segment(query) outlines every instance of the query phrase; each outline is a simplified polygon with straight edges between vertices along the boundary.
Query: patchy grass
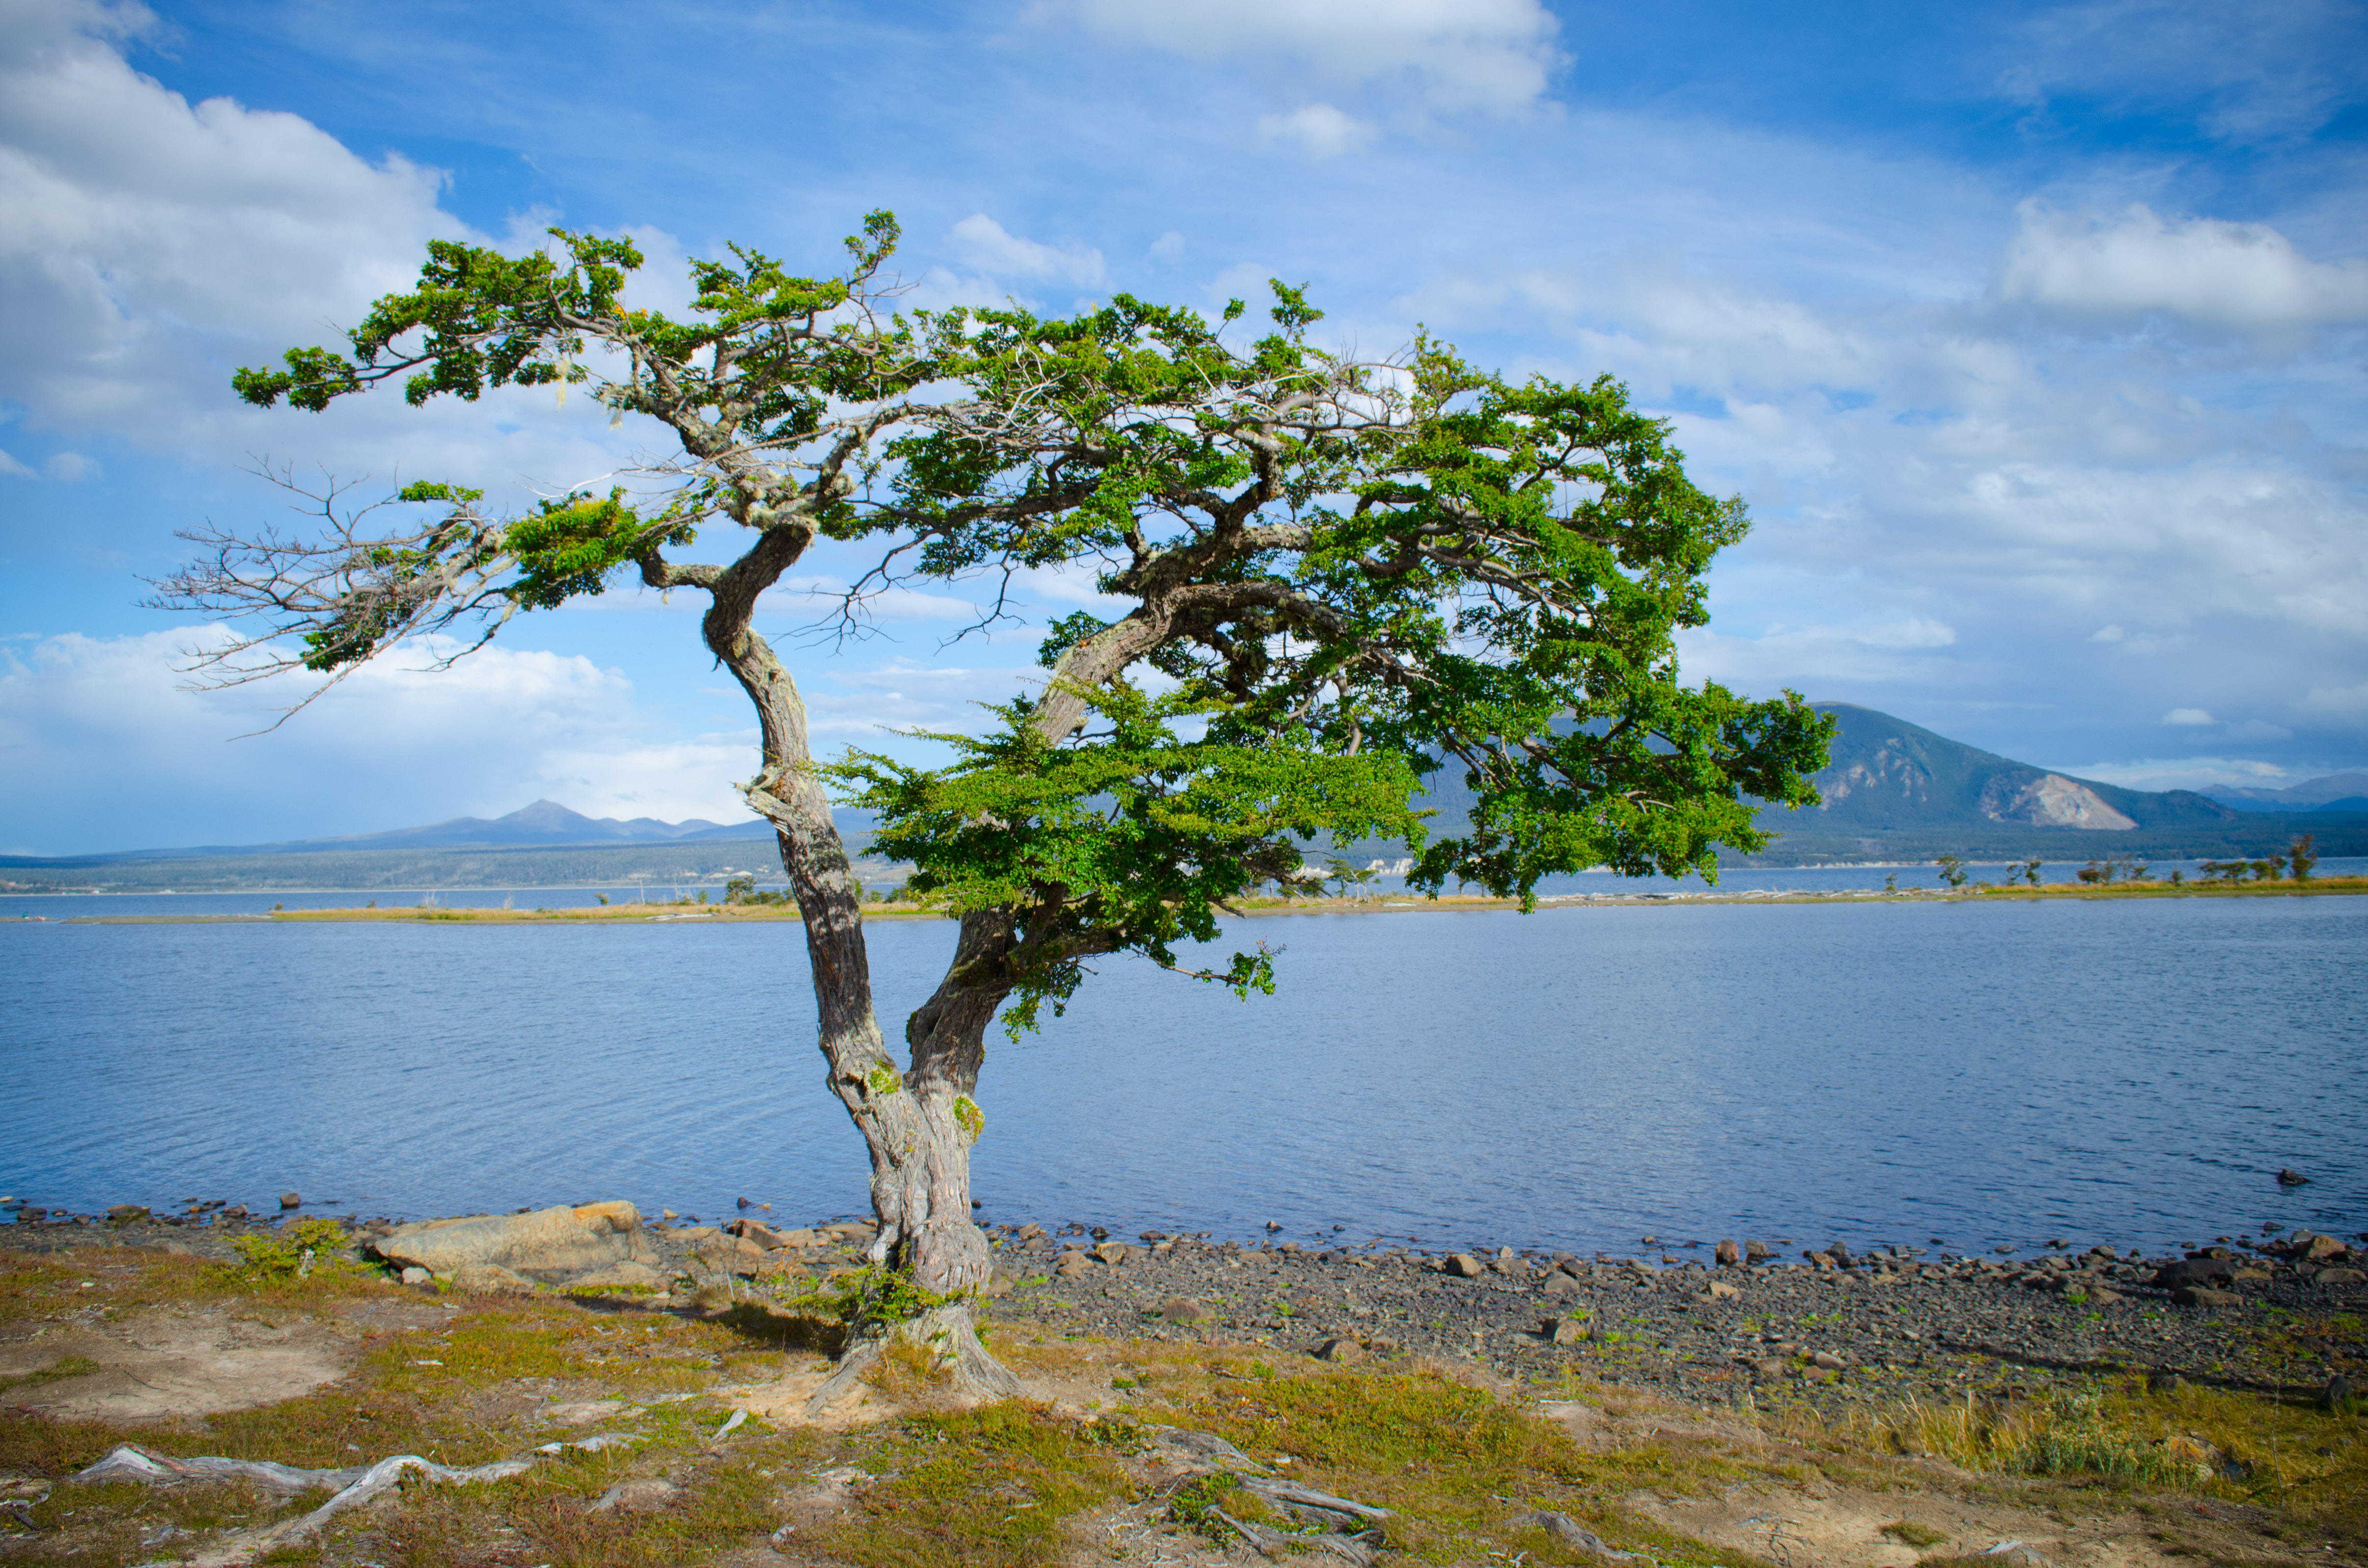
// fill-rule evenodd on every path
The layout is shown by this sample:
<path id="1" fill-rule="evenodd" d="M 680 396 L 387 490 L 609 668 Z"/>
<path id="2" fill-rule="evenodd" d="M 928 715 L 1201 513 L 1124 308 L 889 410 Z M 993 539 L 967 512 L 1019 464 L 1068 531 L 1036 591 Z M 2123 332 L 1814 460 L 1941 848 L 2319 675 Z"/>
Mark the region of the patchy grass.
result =
<path id="1" fill-rule="evenodd" d="M 1884 1526 L 1881 1532 L 1911 1547 L 1920 1549 L 1939 1544 L 1949 1539 L 1945 1532 L 1902 1518 Z"/>
<path id="2" fill-rule="evenodd" d="M 1025 1567 L 1107 1556 L 1161 1530 L 1229 1536 L 1208 1511 L 1293 1527 L 1223 1480 L 1155 1491 L 1144 1427 L 1156 1422 L 1212 1432 L 1303 1483 L 1389 1509 L 1390 1549 L 1417 1562 L 1573 1563 L 1586 1555 L 1524 1521 L 1539 1509 L 1565 1512 L 1616 1545 L 1691 1568 L 1766 1568 L 1754 1558 L 1667 1534 L 1622 1511 L 1636 1493 L 1718 1497 L 1739 1482 L 1805 1483 L 1808 1464 L 1850 1485 L 1909 1490 L 1917 1480 L 1881 1455 L 1925 1453 L 2000 1478 L 2033 1498 L 2123 1493 L 2141 1509 L 2214 1497 L 2260 1504 L 2289 1532 L 2311 1521 L 2368 1534 L 2368 1415 L 2195 1387 L 2155 1396 L 2139 1379 L 2101 1385 L 2089 1398 L 1902 1406 L 1814 1434 L 1815 1451 L 1656 1432 L 1609 1452 L 1582 1448 L 1564 1426 L 1465 1368 L 1416 1361 L 1352 1368 L 1198 1344 L 1065 1339 L 1023 1323 L 1005 1324 L 994 1345 L 1009 1366 L 1076 1403 L 933 1411 L 859 1431 L 768 1430 L 760 1419 L 721 1439 L 722 1406 L 700 1393 L 816 1366 L 836 1323 L 750 1301 L 680 1315 L 620 1298 L 424 1296 L 360 1271 L 318 1270 L 302 1279 L 234 1278 L 193 1258 L 97 1253 L 0 1259 L 0 1321 L 99 1322 L 154 1306 L 204 1307 L 278 1324 L 345 1319 L 358 1342 L 350 1375 L 309 1395 L 261 1409 L 136 1426 L 20 1419 L 0 1421 L 0 1470 L 61 1481 L 118 1443 L 333 1468 L 407 1452 L 465 1466 L 594 1430 L 638 1433 L 632 1447 L 542 1460 L 518 1480 L 469 1488 L 415 1483 L 274 1561 L 416 1567 L 655 1568 L 749 1554 L 778 1528 L 792 1558 L 878 1568 Z M 279 1500 L 234 1484 L 153 1490 L 120 1484 L 57 1487 L 30 1511 L 39 1534 L 9 1544 L 10 1563 L 133 1564 L 172 1557 L 211 1531 L 268 1524 L 320 1499 Z M 908 1410 L 950 1403 L 924 1363 L 888 1358 L 877 1375 L 882 1392 Z M 1624 1431 L 1647 1430 L 1667 1413 L 1580 1380 L 1552 1392 L 1608 1405 Z M 613 1399 L 636 1407 L 572 1430 L 550 1424 L 552 1405 Z M 1903 1517 L 1885 1533 L 1920 1551 L 1941 1540 Z M 609 1487 L 637 1483 L 635 1507 L 593 1508 Z M 2306 1339 L 2359 1329 L 2331 1323 L 2293 1329 Z"/>
<path id="3" fill-rule="evenodd" d="M 1130 1478 L 1115 1460 L 1111 1440 L 1125 1434 L 1061 1419 L 1041 1407 L 1008 1403 L 962 1414 L 925 1416 L 855 1444 L 857 1463 L 885 1479 L 862 1490 L 857 1508 L 805 1545 L 827 1557 L 880 1568 L 919 1568 L 961 1564 L 980 1568 L 1033 1568 L 1062 1557 L 1075 1517 L 1130 1491 Z"/>
<path id="4" fill-rule="evenodd" d="M 2152 1393 L 2140 1377 L 2046 1400 L 1929 1404 L 1913 1400 L 1862 1420 L 1840 1434 L 1843 1442 L 1883 1451 L 1936 1456 L 1972 1471 L 2031 1476 L 2092 1478 L 2116 1486 L 2188 1494 L 2272 1506 L 2348 1529 L 2368 1529 L 2368 1413 L 2355 1409 L 2322 1410 L 2312 1402 L 2187 1384 L 2167 1393 Z"/>

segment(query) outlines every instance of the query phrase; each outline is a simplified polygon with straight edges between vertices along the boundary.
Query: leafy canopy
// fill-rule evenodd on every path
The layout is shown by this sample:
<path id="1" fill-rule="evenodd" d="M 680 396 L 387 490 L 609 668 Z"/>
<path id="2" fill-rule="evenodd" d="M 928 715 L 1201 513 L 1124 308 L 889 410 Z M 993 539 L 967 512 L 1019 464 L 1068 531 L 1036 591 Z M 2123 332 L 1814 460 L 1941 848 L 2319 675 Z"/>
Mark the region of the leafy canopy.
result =
<path id="1" fill-rule="evenodd" d="M 941 737 L 955 760 L 931 769 L 855 752 L 829 776 L 881 818 L 880 847 L 914 864 L 916 886 L 994 930 L 970 960 L 973 983 L 1059 1006 L 1092 953 L 1131 949 L 1174 965 L 1178 943 L 1211 939 L 1224 902 L 1297 871 L 1302 843 L 1399 836 L 1418 851 L 1416 886 L 1463 881 L 1529 901 L 1542 877 L 1591 868 L 1715 875 L 1717 848 L 1759 849 L 1759 802 L 1808 805 L 1834 724 L 1791 693 L 1766 702 L 1679 678 L 1675 634 L 1705 622 L 1708 567 L 1748 528 L 1745 506 L 1695 486 L 1665 423 L 1636 411 L 1617 381 L 1505 381 L 1426 335 L 1392 360 L 1356 361 L 1310 339 L 1322 312 L 1278 280 L 1265 334 L 1248 337 L 1239 300 L 1216 320 L 1125 295 L 1066 318 L 1008 308 L 892 313 L 879 274 L 897 238 L 892 216 L 871 214 L 841 278 L 798 278 L 756 252 L 693 265 L 693 318 L 680 323 L 623 303 L 625 278 L 643 260 L 628 241 L 554 231 L 554 250 L 518 257 L 437 241 L 415 290 L 381 299 L 339 352 L 306 347 L 234 379 L 248 402 L 313 407 L 397 376 L 413 403 L 502 386 L 589 383 L 598 403 L 668 424 L 681 442 L 656 506 L 575 494 L 507 521 L 483 517 L 474 493 L 425 484 L 403 495 L 450 508 L 437 525 L 352 548 L 331 591 L 279 629 L 303 632 L 310 668 L 336 669 L 465 608 L 504 616 L 598 593 L 628 564 L 652 585 L 707 586 L 740 619 L 708 628 L 719 658 L 743 648 L 756 597 L 818 534 L 882 541 L 869 585 L 1044 571 L 1091 574 L 1100 607 L 1057 621 L 1042 646 L 1043 688 L 996 708 L 987 734 Z M 1418 781 L 1455 768 L 1474 801 L 1466 823 L 1427 835 Z M 758 535 L 732 566 L 669 562 L 717 515 Z M 1208 977 L 1243 987 L 1271 983 L 1264 954 Z"/>

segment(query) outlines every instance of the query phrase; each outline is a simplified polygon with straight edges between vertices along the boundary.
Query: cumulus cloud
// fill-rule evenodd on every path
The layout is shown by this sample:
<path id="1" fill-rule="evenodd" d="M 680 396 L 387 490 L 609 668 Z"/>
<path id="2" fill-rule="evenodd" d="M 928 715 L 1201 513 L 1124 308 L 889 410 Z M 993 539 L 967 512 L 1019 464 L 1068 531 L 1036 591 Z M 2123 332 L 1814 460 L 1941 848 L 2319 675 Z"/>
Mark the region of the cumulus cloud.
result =
<path id="1" fill-rule="evenodd" d="M 1009 233 L 998 222 L 980 211 L 954 223 L 951 234 L 964 261 L 994 276 L 1057 279 L 1081 286 L 1099 285 L 1107 273 L 1101 251 L 1072 243 L 1058 247 Z"/>
<path id="2" fill-rule="evenodd" d="M 257 336 L 290 342 L 316 338 L 324 320 L 354 319 L 369 300 L 403 283 L 427 237 L 464 232 L 437 206 L 442 176 L 394 155 L 370 164 L 303 119 L 215 98 L 193 105 L 131 68 L 116 40 L 149 26 L 144 11 L 60 3 L 11 6 L 11 26 L 0 31 L 0 332 L 12 350 L 0 358 L 0 396 L 28 406 L 41 422 L 69 427 L 137 423 L 185 401 L 194 382 L 218 382 L 220 349 L 245 349 Z"/>
<path id="3" fill-rule="evenodd" d="M 199 630 L 107 638 L 58 634 L 0 650 L 0 764 L 13 782 L 6 835 L 20 848 L 51 853 L 202 842 L 263 841 L 396 826 L 461 813 L 498 815 L 546 795 L 590 814 L 739 821 L 746 815 L 730 781 L 754 771 L 755 735 L 681 735 L 636 704 L 632 682 L 582 656 L 495 645 L 442 671 L 427 670 L 419 650 L 373 662 L 279 730 L 256 735 L 301 689 L 288 685 L 197 694 L 181 689 L 186 649 L 212 634 Z M 176 780 L 171 791 L 153 788 L 160 776 Z"/>
<path id="4" fill-rule="evenodd" d="M 2167 725 L 2180 727 L 2211 726 L 2219 722 L 2208 710 L 2196 708 L 2179 708 L 2167 712 L 2163 717 L 2162 722 Z"/>
<path id="5" fill-rule="evenodd" d="M 2025 202 L 2019 232 L 2007 247 L 1995 289 L 1998 298 L 2077 316 L 2123 319 L 2156 312 L 2213 326 L 2239 329 L 2307 327 L 2368 322 L 2368 258 L 2319 263 L 2303 256 L 2283 233 L 2269 225 L 2196 218 L 2169 222 L 2142 203 L 2112 216 L 2071 214 Z"/>
<path id="6" fill-rule="evenodd" d="M 1559 23 L 1538 0 L 1175 0 L 1146 6 L 1129 0 L 1040 0 L 1030 13 L 1039 20 L 1072 23 L 1110 40 L 1155 48 L 1204 62 L 1243 62 L 1269 76 L 1302 75 L 1338 88 L 1381 86 L 1431 112 L 1520 113 L 1540 100 L 1563 57 L 1555 43 Z"/>
<path id="7" fill-rule="evenodd" d="M 1363 150 L 1377 136 L 1378 127 L 1343 112 L 1328 103 L 1312 103 L 1284 114 L 1262 116 L 1257 124 L 1260 139 L 1296 143 L 1311 159 L 1320 160 Z"/>

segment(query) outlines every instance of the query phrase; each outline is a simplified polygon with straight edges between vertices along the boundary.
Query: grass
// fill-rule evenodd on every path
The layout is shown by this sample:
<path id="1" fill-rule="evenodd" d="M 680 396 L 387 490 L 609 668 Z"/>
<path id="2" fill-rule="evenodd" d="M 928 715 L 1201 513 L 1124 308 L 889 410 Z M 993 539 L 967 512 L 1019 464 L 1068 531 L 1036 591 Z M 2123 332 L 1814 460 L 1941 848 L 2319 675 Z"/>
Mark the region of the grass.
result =
<path id="1" fill-rule="evenodd" d="M 2331 1525 L 2368 1531 L 2368 1410 L 2322 1411 L 2310 1402 L 2187 1384 L 2166 1393 L 2150 1392 L 2143 1378 L 2128 1378 L 2041 1400 L 1932 1404 L 1914 1400 L 1860 1420 L 1842 1440 L 1883 1451 L 1930 1455 L 1973 1471 L 2021 1476 L 2089 1479 L 2121 1488 L 2188 1494 L 2272 1506 Z"/>
<path id="2" fill-rule="evenodd" d="M 175 1256 L 95 1253 L 0 1259 L 0 1320 L 119 1322 L 148 1309 L 219 1311 L 289 1326 L 307 1318 L 381 1325 L 356 1347 L 345 1380 L 266 1408 L 131 1426 L 28 1419 L 0 1421 L 0 1471 L 61 1479 L 120 1443 L 331 1468 L 411 1451 L 456 1466 L 519 1454 L 568 1432 L 547 1424 L 550 1404 L 610 1398 L 641 1407 L 587 1428 L 640 1433 L 632 1447 L 545 1460 L 518 1480 L 472 1488 L 416 1484 L 275 1557 L 330 1568 L 551 1564 L 551 1568 L 650 1568 L 746 1553 L 780 1528 L 795 1556 L 868 1568 L 1023 1567 L 1133 1551 L 1161 1531 L 1226 1533 L 1207 1510 L 1296 1528 L 1220 1480 L 1180 1488 L 1149 1467 L 1148 1426 L 1164 1423 L 1213 1433 L 1303 1483 L 1389 1509 L 1390 1550 L 1420 1563 L 1588 1561 L 1525 1519 L 1539 1509 L 1563 1511 L 1615 1544 L 1673 1568 L 1765 1568 L 1752 1557 L 1660 1533 L 1622 1509 L 1636 1494 L 1720 1495 L 1743 1483 L 1801 1484 L 1814 1468 L 1850 1486 L 1909 1490 L 1918 1483 L 1879 1454 L 1940 1456 L 2044 1500 L 2088 1490 L 2260 1503 L 2290 1526 L 2321 1522 L 2368 1535 L 2368 1416 L 2192 1386 L 2157 1396 L 2134 1379 L 2050 1400 L 1900 1405 L 1852 1424 L 1800 1433 L 1817 1452 L 1658 1434 L 1608 1452 L 1581 1448 L 1558 1423 L 1466 1369 L 1414 1360 L 1352 1368 L 1190 1343 L 1079 1340 L 1010 1323 L 994 1336 L 998 1356 L 1074 1402 L 949 1410 L 926 1365 L 889 1360 L 873 1381 L 913 1415 L 858 1431 L 770 1430 L 759 1420 L 720 1440 L 725 1404 L 702 1393 L 821 1365 L 834 1325 L 746 1301 L 706 1313 L 675 1313 L 618 1298 L 432 1296 L 353 1268 L 274 1280 Z M 56 1485 L 31 1511 L 40 1534 L 9 1543 L 10 1563 L 130 1564 L 188 1545 L 155 1533 L 255 1527 L 312 1505 L 233 1485 L 151 1488 Z M 640 1511 L 590 1508 L 609 1487 L 631 1480 L 671 1484 Z M 1589 1403 L 1627 1398 L 1567 1371 L 1556 1392 Z M 1918 1550 L 1941 1544 L 1931 1530 L 1901 1517 L 1884 1533 Z M 2310 1337 L 2358 1332 L 2330 1320 L 2283 1330 Z M 833 1492 L 817 1478 L 852 1473 L 859 1483 Z M 85 1369 L 63 1361 L 37 1377 L 63 1379 Z M 390 1333 L 391 1312 L 419 1324 Z"/>

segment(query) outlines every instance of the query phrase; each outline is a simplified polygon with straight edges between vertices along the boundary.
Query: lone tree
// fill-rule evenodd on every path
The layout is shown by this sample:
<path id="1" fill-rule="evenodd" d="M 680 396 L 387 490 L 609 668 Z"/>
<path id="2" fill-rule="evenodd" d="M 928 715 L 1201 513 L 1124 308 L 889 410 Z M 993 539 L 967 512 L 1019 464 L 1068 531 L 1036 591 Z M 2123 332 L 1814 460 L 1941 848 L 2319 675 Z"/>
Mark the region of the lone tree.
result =
<path id="1" fill-rule="evenodd" d="M 691 266 L 697 299 L 687 321 L 626 307 L 621 290 L 641 258 L 629 242 L 553 230 L 551 248 L 521 256 L 434 241 L 416 290 L 380 300 L 340 350 L 301 348 L 233 381 L 248 403 L 313 410 L 397 378 L 413 404 L 504 385 L 585 384 L 594 403 L 666 426 L 679 451 L 645 472 L 644 494 L 574 494 L 500 517 L 472 489 L 414 483 L 393 499 L 433 508 L 416 525 L 384 528 L 325 497 L 316 538 L 205 531 L 201 558 L 159 585 L 162 603 L 225 619 L 240 634 L 202 655 L 201 678 L 226 685 L 304 670 L 338 676 L 407 638 L 466 630 L 479 647 L 514 613 L 601 592 L 620 575 L 710 595 L 703 641 L 755 704 L 762 739 L 746 803 L 771 823 L 804 926 L 829 1084 L 867 1141 L 879 1231 L 873 1256 L 940 1301 L 922 1324 L 962 1380 L 989 1390 L 1013 1386 L 973 1335 L 965 1302 L 991 1263 L 968 1204 L 968 1152 L 985 1126 L 975 1094 L 986 1031 L 999 1013 L 1015 1036 L 1076 991 L 1090 956 L 1127 951 L 1246 994 L 1275 983 L 1265 949 L 1186 971 L 1178 948 L 1214 940 L 1227 900 L 1301 870 L 1303 842 L 1403 835 L 1424 890 L 1459 880 L 1529 903 L 1541 877 L 1590 868 L 1715 875 L 1715 846 L 1762 847 L 1756 801 L 1809 804 L 1834 725 L 1793 694 L 1765 702 L 1679 681 L 1673 633 L 1706 620 L 1706 568 L 1747 527 L 1744 506 L 1692 485 L 1662 423 L 1635 413 L 1620 384 L 1507 383 L 1425 336 L 1391 361 L 1354 361 L 1309 342 L 1319 312 L 1278 282 L 1268 334 L 1250 339 L 1235 301 L 1218 321 L 1129 298 L 1062 320 L 1008 308 L 893 313 L 894 218 L 872 213 L 837 278 L 797 278 L 753 251 Z M 1059 621 L 1041 651 L 1046 675 L 933 769 L 871 754 L 814 758 L 796 684 L 752 621 L 758 597 L 819 538 L 877 541 L 880 563 L 848 600 L 911 575 L 946 579 L 1087 562 L 1126 613 Z M 856 882 L 830 812 L 833 792 L 878 812 L 880 849 L 915 867 L 910 884 L 960 919 L 955 953 L 936 990 L 905 1021 L 906 1063 L 890 1055 L 875 1014 Z M 1454 836 L 1426 835 L 1420 779 L 1458 767 L 1475 803 Z M 744 529 L 728 563 L 688 563 L 679 555 L 715 523 Z"/>

